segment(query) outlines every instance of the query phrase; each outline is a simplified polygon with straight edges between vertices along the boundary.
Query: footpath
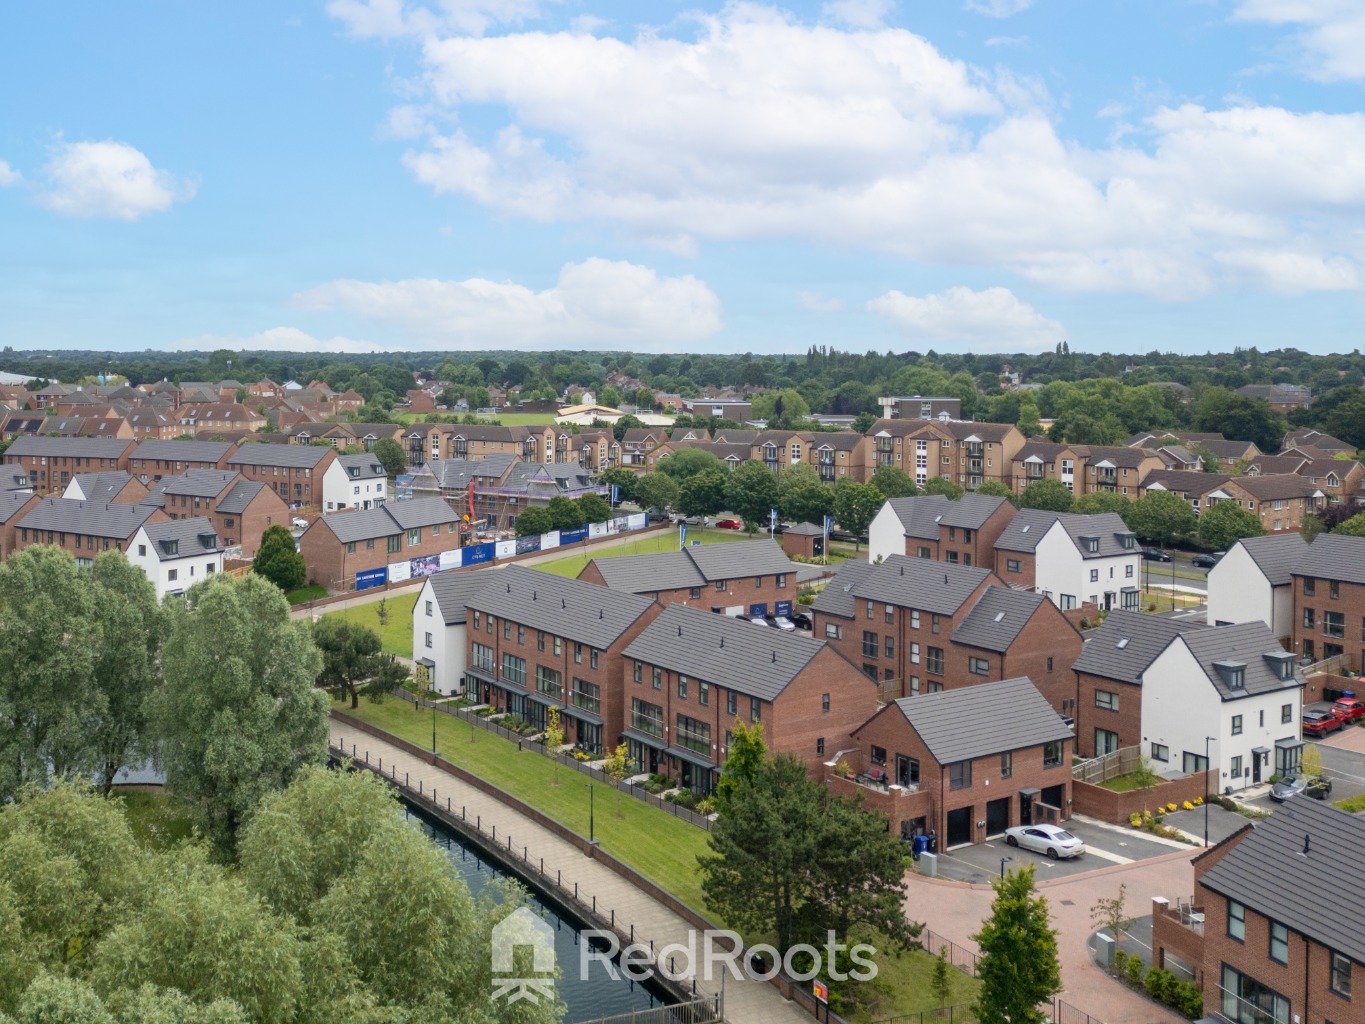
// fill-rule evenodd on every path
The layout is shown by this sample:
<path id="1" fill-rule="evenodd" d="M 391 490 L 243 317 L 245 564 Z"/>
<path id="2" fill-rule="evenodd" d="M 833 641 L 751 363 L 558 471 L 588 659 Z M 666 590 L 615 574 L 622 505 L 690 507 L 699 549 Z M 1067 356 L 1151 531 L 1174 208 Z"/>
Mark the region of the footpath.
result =
<path id="1" fill-rule="evenodd" d="M 696 930 L 695 926 L 605 865 L 586 855 L 573 843 L 507 805 L 436 766 L 376 736 L 360 732 L 334 720 L 331 724 L 331 747 L 343 751 L 359 765 L 377 769 L 382 757 L 384 777 L 393 776 L 428 795 L 435 790 L 438 804 L 464 810 L 467 820 L 479 822 L 482 832 L 496 826 L 497 842 L 520 854 L 522 859 L 567 889 L 576 889 L 584 903 L 594 899 L 598 914 L 613 917 L 618 931 L 632 929 L 636 943 L 653 943 L 655 950 L 674 943 L 686 948 Z M 739 1024 L 812 1024 L 813 1018 L 800 1007 L 784 997 L 774 985 L 749 978 L 746 973 L 739 981 L 727 976 L 724 983 L 724 1017 Z M 713 983 L 696 980 L 697 995 L 712 999 L 722 990 L 719 976 Z M 578 963 L 560 965 L 564 973 L 578 970 Z"/>

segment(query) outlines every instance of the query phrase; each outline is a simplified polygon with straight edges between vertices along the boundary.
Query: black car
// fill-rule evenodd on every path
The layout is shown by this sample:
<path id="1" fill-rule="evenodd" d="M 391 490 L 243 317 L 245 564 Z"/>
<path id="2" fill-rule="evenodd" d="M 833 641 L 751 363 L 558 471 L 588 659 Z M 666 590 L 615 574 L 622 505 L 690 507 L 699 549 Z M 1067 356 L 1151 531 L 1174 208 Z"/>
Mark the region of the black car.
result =
<path id="1" fill-rule="evenodd" d="M 810 614 L 802 612 L 791 615 L 791 620 L 796 626 L 799 629 L 808 631 L 813 630 L 813 620 Z"/>
<path id="2" fill-rule="evenodd" d="M 1195 555 L 1191 560 L 1191 564 L 1196 567 L 1210 569 L 1216 565 L 1225 552 L 1217 552 L 1213 554 L 1201 553 Z"/>
<path id="3" fill-rule="evenodd" d="M 1142 557 L 1144 560 L 1161 562 L 1170 562 L 1174 559 L 1171 553 L 1159 548 L 1142 548 Z"/>

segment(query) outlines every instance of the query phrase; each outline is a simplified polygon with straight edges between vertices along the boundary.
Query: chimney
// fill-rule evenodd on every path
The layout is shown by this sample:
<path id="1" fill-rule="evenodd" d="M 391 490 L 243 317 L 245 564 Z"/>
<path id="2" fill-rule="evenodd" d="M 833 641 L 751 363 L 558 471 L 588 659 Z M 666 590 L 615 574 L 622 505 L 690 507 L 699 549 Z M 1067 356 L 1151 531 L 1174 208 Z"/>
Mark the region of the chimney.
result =
<path id="1" fill-rule="evenodd" d="M 1307 833 L 1304 834 L 1304 842 L 1302 851 L 1300 852 L 1300 856 L 1306 857 L 1310 851 L 1310 835 Z"/>

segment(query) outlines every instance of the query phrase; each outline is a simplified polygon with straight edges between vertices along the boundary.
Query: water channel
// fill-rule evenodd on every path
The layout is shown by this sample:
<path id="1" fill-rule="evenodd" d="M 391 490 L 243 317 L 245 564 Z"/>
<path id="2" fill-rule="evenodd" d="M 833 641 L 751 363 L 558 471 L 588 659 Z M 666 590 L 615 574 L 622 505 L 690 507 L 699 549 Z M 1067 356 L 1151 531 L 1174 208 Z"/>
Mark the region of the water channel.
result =
<path id="1" fill-rule="evenodd" d="M 562 976 L 558 984 L 558 993 L 566 1006 L 565 1022 L 582 1021 L 665 1005 L 673 1001 L 660 989 L 620 977 L 613 981 L 602 962 L 592 961 L 586 978 L 579 977 L 581 954 L 579 932 L 586 925 L 528 886 L 530 906 L 554 926 L 556 955 Z M 493 882 L 500 879 L 516 879 L 513 875 L 466 844 L 461 836 L 414 808 L 405 807 L 407 818 L 444 852 L 467 883 L 476 899 Z"/>

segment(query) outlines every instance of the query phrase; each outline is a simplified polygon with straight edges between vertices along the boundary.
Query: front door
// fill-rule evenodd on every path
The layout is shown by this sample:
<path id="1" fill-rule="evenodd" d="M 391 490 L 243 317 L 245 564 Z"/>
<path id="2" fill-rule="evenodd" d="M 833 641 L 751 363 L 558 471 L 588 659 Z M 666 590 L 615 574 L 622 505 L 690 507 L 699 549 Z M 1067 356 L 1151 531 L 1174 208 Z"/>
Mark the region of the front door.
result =
<path id="1" fill-rule="evenodd" d="M 972 843 L 972 807 L 965 807 L 948 812 L 947 819 L 947 845 L 949 847 Z"/>
<path id="2" fill-rule="evenodd" d="M 1010 799 L 1006 797 L 988 801 L 986 808 L 986 833 L 988 838 L 1000 835 L 1008 828 L 1009 822 Z"/>
<path id="3" fill-rule="evenodd" d="M 1026 793 L 1020 793 L 1020 825 L 1028 825 L 1032 823 L 1032 811 L 1033 795 Z"/>
<path id="4" fill-rule="evenodd" d="M 1259 785 L 1261 782 L 1262 766 L 1262 759 L 1260 753 L 1253 753 L 1252 758 L 1252 785 Z"/>

